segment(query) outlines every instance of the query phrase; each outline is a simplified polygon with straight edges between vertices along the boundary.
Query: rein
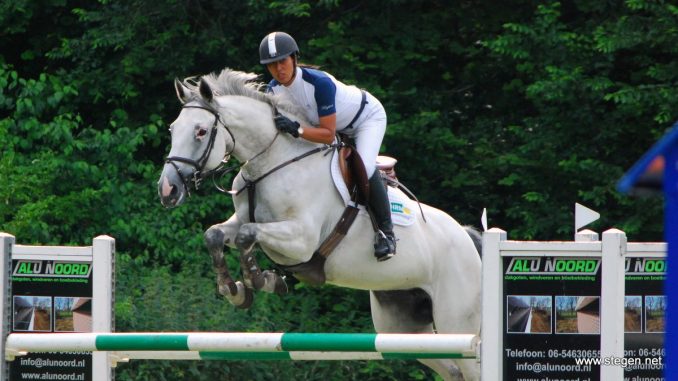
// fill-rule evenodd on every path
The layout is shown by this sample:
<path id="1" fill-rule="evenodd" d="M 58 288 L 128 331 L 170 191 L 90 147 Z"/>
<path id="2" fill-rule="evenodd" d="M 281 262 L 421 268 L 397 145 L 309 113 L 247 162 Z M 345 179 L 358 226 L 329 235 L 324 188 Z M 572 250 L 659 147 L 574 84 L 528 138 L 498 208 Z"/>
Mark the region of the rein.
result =
<path id="1" fill-rule="evenodd" d="M 248 200 L 249 218 L 250 222 L 255 222 L 255 217 L 254 213 L 256 206 L 255 196 L 256 190 L 256 184 L 273 173 L 289 165 L 309 156 L 328 150 L 340 147 L 343 143 L 335 143 L 337 144 L 324 145 L 306 152 L 286 161 L 273 168 L 254 180 L 247 180 L 241 172 L 241 176 L 245 182 L 245 185 L 237 191 L 230 191 L 231 194 L 238 195 L 247 189 Z M 250 158 L 243 166 L 248 163 L 251 159 Z"/>

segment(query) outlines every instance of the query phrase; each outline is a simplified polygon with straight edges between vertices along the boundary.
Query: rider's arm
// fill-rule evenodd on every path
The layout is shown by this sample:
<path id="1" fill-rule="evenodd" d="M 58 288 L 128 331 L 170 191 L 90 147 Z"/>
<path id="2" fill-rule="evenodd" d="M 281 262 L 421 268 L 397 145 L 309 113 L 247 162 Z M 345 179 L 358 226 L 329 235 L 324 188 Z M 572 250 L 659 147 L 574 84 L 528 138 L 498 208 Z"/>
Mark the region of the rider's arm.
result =
<path id="1" fill-rule="evenodd" d="M 299 136 L 311 142 L 330 144 L 334 141 L 336 128 L 336 113 L 334 113 L 326 116 L 322 116 L 318 119 L 320 123 L 318 127 L 302 126 L 303 131 Z"/>
<path id="2" fill-rule="evenodd" d="M 323 77 L 314 82 L 315 92 L 314 96 L 317 106 L 317 110 L 319 118 L 319 125 L 314 128 L 306 126 L 302 126 L 300 137 L 312 142 L 330 144 L 334 141 L 336 128 L 336 110 L 335 106 L 336 86 L 329 77 Z"/>

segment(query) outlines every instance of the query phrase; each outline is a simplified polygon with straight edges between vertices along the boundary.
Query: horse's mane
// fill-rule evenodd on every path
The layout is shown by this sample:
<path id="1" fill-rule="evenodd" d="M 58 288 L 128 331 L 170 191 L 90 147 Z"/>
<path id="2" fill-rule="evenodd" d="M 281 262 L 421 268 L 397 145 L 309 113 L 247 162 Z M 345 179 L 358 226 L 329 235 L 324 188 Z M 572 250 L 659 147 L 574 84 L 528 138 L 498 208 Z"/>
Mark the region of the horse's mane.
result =
<path id="1" fill-rule="evenodd" d="M 228 95 L 245 96 L 268 104 L 278 109 L 292 114 L 304 122 L 308 123 L 300 107 L 274 94 L 262 91 L 267 85 L 264 83 L 256 81 L 259 77 L 257 74 L 238 71 L 228 68 L 224 68 L 219 74 L 211 73 L 198 78 L 194 77 L 185 78 L 183 82 L 195 96 L 199 96 L 199 78 L 204 79 L 216 95 Z"/>

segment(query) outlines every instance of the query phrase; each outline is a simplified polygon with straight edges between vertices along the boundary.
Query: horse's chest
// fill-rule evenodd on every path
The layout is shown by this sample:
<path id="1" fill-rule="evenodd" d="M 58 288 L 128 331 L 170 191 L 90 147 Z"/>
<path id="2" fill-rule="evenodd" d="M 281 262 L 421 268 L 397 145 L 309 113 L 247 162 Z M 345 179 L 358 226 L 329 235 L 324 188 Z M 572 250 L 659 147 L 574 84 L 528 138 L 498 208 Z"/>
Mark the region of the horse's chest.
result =
<path id="1" fill-rule="evenodd" d="M 254 215 L 256 222 L 262 222 L 283 221 L 296 219 L 299 215 L 299 206 L 279 197 L 275 198 L 265 194 L 267 192 L 258 192 L 251 200 L 246 196 L 235 201 L 235 207 L 238 215 L 241 220 L 246 221 L 250 220 L 250 215 Z"/>

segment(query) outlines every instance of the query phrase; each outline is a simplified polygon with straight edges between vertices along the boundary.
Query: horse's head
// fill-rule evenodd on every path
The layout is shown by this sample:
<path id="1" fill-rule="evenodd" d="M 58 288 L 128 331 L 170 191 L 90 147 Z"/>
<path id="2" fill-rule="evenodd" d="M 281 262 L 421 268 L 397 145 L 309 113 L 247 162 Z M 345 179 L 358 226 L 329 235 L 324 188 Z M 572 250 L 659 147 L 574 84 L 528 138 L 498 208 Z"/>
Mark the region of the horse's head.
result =
<path id="1" fill-rule="evenodd" d="M 283 138 L 277 139 L 279 135 L 273 122 L 274 111 L 278 110 L 307 125 L 310 123 L 298 115 L 303 114 L 299 108 L 272 95 L 260 91 L 263 84 L 255 82 L 257 75 L 224 68 L 219 75 L 211 74 L 201 77 L 198 82 L 194 77 L 183 81 L 175 80 L 175 88 L 179 99 L 183 105 L 181 113 L 171 126 L 171 148 L 158 184 L 158 191 L 162 204 L 167 207 L 177 206 L 183 202 L 191 187 L 199 184 L 202 179 L 209 175 L 219 171 L 225 158 L 231 154 L 243 163 L 249 163 L 250 170 L 267 160 L 282 160 L 283 156 L 289 156 L 291 145 L 301 145 L 308 144 L 285 134 Z M 251 163 L 256 158 L 257 163 Z"/>
<path id="2" fill-rule="evenodd" d="M 163 207 L 175 207 L 182 203 L 192 186 L 198 187 L 200 181 L 227 160 L 235 145 L 235 141 L 230 131 L 222 119 L 212 90 L 207 82 L 202 78 L 198 84 L 188 82 L 191 87 L 179 80 L 175 80 L 175 88 L 179 99 L 183 105 L 181 112 L 175 121 L 170 125 L 171 139 L 171 148 L 158 183 L 158 191 Z"/>

